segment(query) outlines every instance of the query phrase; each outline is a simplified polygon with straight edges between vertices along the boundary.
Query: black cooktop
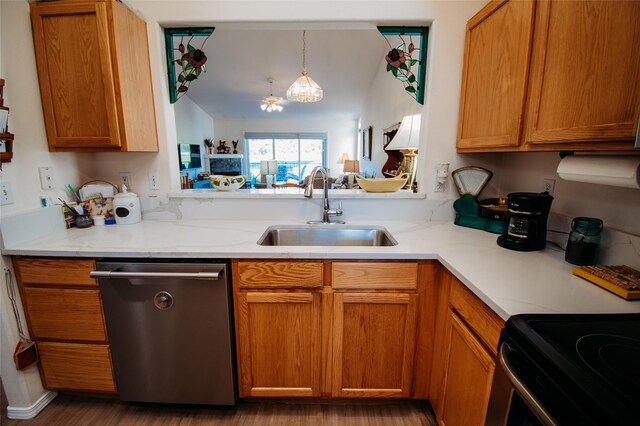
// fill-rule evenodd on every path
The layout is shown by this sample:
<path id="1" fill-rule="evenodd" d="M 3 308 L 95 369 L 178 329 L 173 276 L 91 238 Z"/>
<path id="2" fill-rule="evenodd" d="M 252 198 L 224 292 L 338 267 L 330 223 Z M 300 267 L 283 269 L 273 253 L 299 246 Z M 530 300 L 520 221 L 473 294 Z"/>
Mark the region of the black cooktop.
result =
<path id="1" fill-rule="evenodd" d="M 584 419 L 585 424 L 640 424 L 640 314 L 539 314 L 535 315 L 516 315 L 507 321 L 502 337 L 518 355 L 518 365 L 524 381 L 528 381 L 532 388 L 537 389 L 544 404 L 561 424 L 574 424 L 577 419 Z"/>

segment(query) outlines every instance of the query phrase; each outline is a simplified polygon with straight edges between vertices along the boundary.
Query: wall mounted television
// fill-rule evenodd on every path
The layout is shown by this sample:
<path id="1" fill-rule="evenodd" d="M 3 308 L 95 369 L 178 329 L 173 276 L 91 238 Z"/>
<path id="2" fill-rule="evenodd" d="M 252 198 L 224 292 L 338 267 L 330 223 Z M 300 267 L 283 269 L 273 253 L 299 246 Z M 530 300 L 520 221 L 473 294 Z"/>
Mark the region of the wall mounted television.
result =
<path id="1" fill-rule="evenodd" d="M 202 161 L 200 151 L 200 145 L 196 144 L 178 144 L 179 162 L 180 166 L 180 170 L 188 169 L 201 168 L 202 166 Z"/>

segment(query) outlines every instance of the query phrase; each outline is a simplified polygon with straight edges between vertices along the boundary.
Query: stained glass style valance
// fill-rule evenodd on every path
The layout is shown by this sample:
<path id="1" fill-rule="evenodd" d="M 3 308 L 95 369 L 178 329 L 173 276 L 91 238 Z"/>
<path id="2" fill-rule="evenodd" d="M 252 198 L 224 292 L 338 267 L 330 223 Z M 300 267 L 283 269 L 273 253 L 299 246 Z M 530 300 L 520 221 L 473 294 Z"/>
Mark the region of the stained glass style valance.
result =
<path id="1" fill-rule="evenodd" d="M 392 74 L 397 79 L 402 82 L 405 92 L 416 99 L 418 103 L 423 104 L 424 100 L 426 79 L 426 62 L 428 31 L 428 27 L 378 27 L 378 29 L 388 42 L 390 50 L 385 57 L 387 63 L 386 70 Z"/>

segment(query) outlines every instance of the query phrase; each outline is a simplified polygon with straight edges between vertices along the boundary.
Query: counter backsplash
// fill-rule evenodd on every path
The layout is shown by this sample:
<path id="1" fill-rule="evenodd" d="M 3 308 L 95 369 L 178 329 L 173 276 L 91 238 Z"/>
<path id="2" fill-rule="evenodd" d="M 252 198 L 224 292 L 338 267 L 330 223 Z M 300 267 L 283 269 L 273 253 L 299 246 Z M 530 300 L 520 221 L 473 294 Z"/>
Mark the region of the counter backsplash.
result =
<path id="1" fill-rule="evenodd" d="M 619 265 L 624 264 L 640 270 L 640 235 L 636 235 L 612 228 L 608 227 L 605 222 L 596 260 L 597 264 L 612 265 Z M 551 212 L 548 222 L 548 230 L 567 232 L 571 231 L 571 224 L 573 217 L 557 213 Z M 548 240 L 556 243 L 565 249 L 568 239 L 568 234 L 549 232 L 547 236 Z"/>
<path id="2" fill-rule="evenodd" d="M 271 198 L 261 199 L 192 198 L 174 198 L 161 202 L 159 198 L 141 197 L 143 219 L 152 220 L 271 220 L 280 222 L 292 221 L 321 220 L 321 197 L 314 195 L 314 199 L 297 198 L 275 199 Z M 343 199 L 343 214 L 339 219 L 346 221 L 385 220 L 413 221 L 452 221 L 454 217 L 452 204 L 454 200 L 429 200 L 422 198 L 410 199 Z M 331 207 L 338 207 L 338 200 L 330 199 Z"/>

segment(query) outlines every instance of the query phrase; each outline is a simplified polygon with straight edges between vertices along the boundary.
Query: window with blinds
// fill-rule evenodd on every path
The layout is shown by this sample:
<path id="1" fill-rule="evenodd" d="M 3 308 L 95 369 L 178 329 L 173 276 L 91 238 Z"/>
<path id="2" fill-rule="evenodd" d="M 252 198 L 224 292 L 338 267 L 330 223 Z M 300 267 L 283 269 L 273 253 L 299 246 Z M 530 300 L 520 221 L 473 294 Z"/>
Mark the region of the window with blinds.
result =
<path id="1" fill-rule="evenodd" d="M 277 161 L 278 171 L 275 177 L 275 182 L 281 183 L 286 182 L 300 183 L 312 170 L 316 166 L 326 166 L 326 144 L 327 138 L 326 134 L 318 133 L 245 133 L 245 146 L 246 160 L 248 164 L 249 176 L 252 180 L 260 180 L 260 161 L 273 160 Z"/>

